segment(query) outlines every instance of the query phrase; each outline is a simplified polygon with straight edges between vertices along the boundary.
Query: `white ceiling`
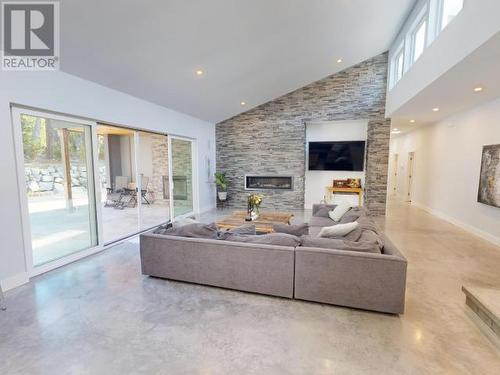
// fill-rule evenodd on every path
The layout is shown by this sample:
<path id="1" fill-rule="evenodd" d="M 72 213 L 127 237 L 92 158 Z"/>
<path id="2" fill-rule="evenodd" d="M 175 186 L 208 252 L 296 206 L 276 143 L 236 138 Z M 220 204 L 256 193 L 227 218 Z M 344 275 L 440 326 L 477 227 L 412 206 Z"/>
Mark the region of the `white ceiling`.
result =
<path id="1" fill-rule="evenodd" d="M 209 0 L 132 0 L 62 0 L 61 5 L 61 70 L 207 121 L 218 122 L 381 53 L 387 50 L 415 0 Z M 195 76 L 195 70 L 201 68 L 206 72 L 202 77 Z M 344 59 L 342 64 L 335 63 L 338 58 Z M 241 101 L 248 103 L 245 107 L 240 106 Z"/>
<path id="2" fill-rule="evenodd" d="M 403 134 L 419 127 L 438 122 L 451 116 L 500 97 L 500 76 L 499 72 L 500 50 L 500 32 L 499 32 L 444 74 L 391 114 L 393 128 L 399 129 Z M 484 91 L 478 92 L 474 91 L 474 87 L 482 87 Z M 436 107 L 440 108 L 438 112 L 431 111 Z M 409 123 L 410 119 L 415 119 L 416 123 Z"/>

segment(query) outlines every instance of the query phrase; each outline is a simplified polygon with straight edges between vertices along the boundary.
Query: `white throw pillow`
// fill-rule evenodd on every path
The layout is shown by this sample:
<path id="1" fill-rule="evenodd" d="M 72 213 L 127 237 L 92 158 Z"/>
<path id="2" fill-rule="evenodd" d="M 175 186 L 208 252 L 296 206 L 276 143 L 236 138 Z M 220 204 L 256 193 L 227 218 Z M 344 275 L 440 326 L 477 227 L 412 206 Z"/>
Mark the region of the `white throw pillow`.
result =
<path id="1" fill-rule="evenodd" d="M 342 202 L 331 211 L 329 211 L 329 217 L 336 222 L 340 221 L 343 215 L 349 211 L 352 207 L 350 204 L 346 202 Z"/>
<path id="2" fill-rule="evenodd" d="M 320 231 L 319 236 L 322 237 L 337 237 L 344 236 L 348 234 L 357 228 L 359 224 L 355 221 L 350 223 L 340 224 L 328 227 L 323 227 Z"/>

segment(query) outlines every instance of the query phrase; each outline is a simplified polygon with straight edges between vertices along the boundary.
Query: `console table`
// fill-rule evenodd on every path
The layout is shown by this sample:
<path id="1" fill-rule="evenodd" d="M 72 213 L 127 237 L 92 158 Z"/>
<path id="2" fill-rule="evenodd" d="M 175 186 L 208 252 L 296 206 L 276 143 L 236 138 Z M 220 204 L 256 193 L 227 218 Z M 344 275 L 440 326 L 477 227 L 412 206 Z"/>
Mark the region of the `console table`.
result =
<path id="1" fill-rule="evenodd" d="M 332 201 L 333 199 L 333 195 L 337 193 L 346 194 L 357 194 L 358 198 L 359 206 L 363 205 L 362 204 L 363 189 L 361 188 L 338 187 L 332 187 L 330 186 L 326 188 L 326 200 L 328 201 Z"/>

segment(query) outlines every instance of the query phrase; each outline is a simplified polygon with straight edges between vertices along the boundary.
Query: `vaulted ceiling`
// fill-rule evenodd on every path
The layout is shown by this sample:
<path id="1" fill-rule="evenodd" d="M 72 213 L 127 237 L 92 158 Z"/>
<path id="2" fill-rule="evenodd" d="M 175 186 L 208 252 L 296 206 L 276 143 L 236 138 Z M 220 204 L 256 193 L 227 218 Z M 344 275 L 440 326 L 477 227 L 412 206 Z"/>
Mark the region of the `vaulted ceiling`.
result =
<path id="1" fill-rule="evenodd" d="M 211 122 L 218 122 L 386 51 L 413 4 L 414 0 L 203 0 L 84 0 L 63 0 L 61 4 L 61 69 L 66 72 Z M 203 70 L 203 75 L 197 75 L 196 70 Z"/>

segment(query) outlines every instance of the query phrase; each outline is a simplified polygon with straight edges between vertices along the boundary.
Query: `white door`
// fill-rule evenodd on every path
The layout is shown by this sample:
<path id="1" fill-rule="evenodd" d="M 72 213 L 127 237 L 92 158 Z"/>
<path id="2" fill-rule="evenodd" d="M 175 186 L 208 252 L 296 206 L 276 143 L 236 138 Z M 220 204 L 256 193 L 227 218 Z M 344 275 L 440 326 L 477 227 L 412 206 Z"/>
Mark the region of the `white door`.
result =
<path id="1" fill-rule="evenodd" d="M 399 156 L 398 154 L 394 154 L 393 164 L 393 195 L 395 196 L 397 195 L 398 179 L 398 167 L 399 169 L 398 162 Z"/>

